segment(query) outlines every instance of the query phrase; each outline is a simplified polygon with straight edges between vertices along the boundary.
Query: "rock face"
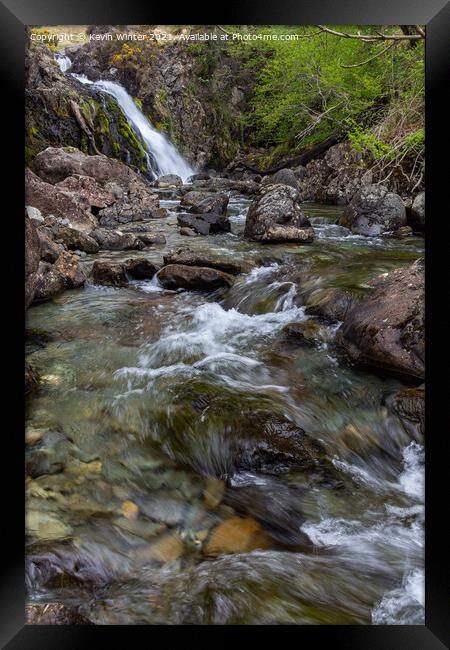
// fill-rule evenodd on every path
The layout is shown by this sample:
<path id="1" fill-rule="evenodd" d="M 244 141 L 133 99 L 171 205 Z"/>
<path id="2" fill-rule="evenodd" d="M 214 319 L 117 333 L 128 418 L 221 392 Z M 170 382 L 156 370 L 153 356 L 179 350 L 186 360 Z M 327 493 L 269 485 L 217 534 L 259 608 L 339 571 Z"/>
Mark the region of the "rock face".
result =
<path id="1" fill-rule="evenodd" d="M 309 222 L 301 210 L 298 191 L 288 185 L 269 185 L 264 193 L 252 202 L 248 210 L 244 234 L 246 238 L 265 243 L 276 242 L 289 242 L 310 243 L 314 238 L 314 232 Z"/>
<path id="2" fill-rule="evenodd" d="M 69 607 L 61 603 L 56 603 L 35 604 L 30 604 L 26 606 L 26 623 L 29 625 L 92 625 L 91 621 L 82 615 L 75 609 Z"/>
<path id="3" fill-rule="evenodd" d="M 212 291 L 222 287 L 229 287 L 233 282 L 233 278 L 229 275 L 221 271 L 215 269 L 204 267 L 197 267 L 178 264 L 171 264 L 162 268 L 159 272 L 157 277 L 162 286 L 167 289 L 174 289 L 181 288 L 189 290 Z"/>
<path id="4" fill-rule="evenodd" d="M 41 257 L 41 243 L 35 226 L 26 213 L 25 214 L 25 306 L 28 307 L 32 302 L 34 297 L 37 278 L 38 269 Z"/>
<path id="5" fill-rule="evenodd" d="M 103 285 L 120 287 L 127 285 L 127 279 L 124 266 L 122 264 L 104 261 L 96 260 L 93 265 L 92 270 L 92 276 L 95 283 Z"/>
<path id="6" fill-rule="evenodd" d="M 61 72 L 52 54 L 46 45 L 33 43 L 27 48 L 26 59 L 25 118 L 26 132 L 26 144 L 25 151 L 27 164 L 31 163 L 35 155 L 50 145 L 77 147 L 85 153 L 100 153 L 118 158 L 145 173 L 147 168 L 147 164 L 145 152 L 124 118 L 123 114 L 114 98 L 94 89 L 83 85 L 72 77 Z"/>
<path id="7" fill-rule="evenodd" d="M 425 192 L 420 192 L 415 198 L 412 205 L 411 209 L 410 220 L 410 224 L 413 229 L 417 231 L 425 231 Z"/>
<path id="8" fill-rule="evenodd" d="M 386 187 L 379 185 L 367 185 L 355 194 L 351 202 L 347 207 L 339 222 L 340 225 L 350 228 L 353 233 L 368 236 L 378 236 L 386 232 L 394 231 L 406 225 L 406 209 L 400 196 L 389 191 Z"/>
<path id="9" fill-rule="evenodd" d="M 200 215 L 194 214 L 181 214 L 177 216 L 177 223 L 182 227 L 191 229 L 195 232 L 202 235 L 217 234 L 223 232 L 231 232 L 231 226 L 228 218 L 223 215 L 217 214 L 204 214 Z"/>
<path id="10" fill-rule="evenodd" d="M 424 260 L 420 259 L 408 267 L 395 270 L 377 277 L 369 283 L 373 290 L 347 311 L 344 322 L 337 334 L 336 341 L 353 361 L 360 362 L 398 374 L 418 379 L 424 378 L 425 333 L 424 328 Z"/>
<path id="11" fill-rule="evenodd" d="M 196 252 L 188 248 L 181 248 L 174 252 L 170 251 L 163 257 L 165 265 L 178 264 L 192 266 L 206 267 L 216 269 L 234 275 L 240 274 L 243 270 L 241 265 L 230 260 L 226 259 L 223 260 L 213 256 L 209 256 L 199 252 Z"/>

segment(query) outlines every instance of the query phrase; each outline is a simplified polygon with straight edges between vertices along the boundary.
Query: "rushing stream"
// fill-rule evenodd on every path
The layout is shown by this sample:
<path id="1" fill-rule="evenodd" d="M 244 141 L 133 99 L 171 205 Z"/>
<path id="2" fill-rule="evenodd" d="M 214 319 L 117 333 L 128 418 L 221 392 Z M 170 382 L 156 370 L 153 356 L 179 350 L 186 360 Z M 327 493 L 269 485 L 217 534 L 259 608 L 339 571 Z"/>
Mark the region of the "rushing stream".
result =
<path id="1" fill-rule="evenodd" d="M 89 285 L 28 309 L 28 345 L 32 363 L 42 375 L 42 388 L 28 401 L 27 430 L 41 440 L 27 449 L 27 480 L 28 588 L 32 601 L 57 600 L 76 605 L 96 624 L 257 624 L 261 623 L 362 624 L 424 623 L 423 527 L 424 523 L 423 440 L 385 408 L 383 398 L 405 384 L 338 363 L 330 345 L 337 327 L 318 322 L 321 343 L 317 348 L 294 345 L 282 332 L 286 324 L 307 319 L 301 292 L 338 286 L 363 289 L 368 278 L 410 262 L 423 254 L 423 239 L 369 239 L 355 236 L 335 224 L 341 209 L 305 203 L 317 235 L 312 245 L 259 245 L 242 238 L 248 198 L 232 195 L 229 206 L 232 233 L 188 239 L 189 247 L 249 265 L 228 292 L 214 295 L 162 290 L 157 281 L 136 281 L 125 289 Z M 330 466 L 324 474 L 294 468 L 279 474 L 239 469 L 232 433 L 244 412 L 261 408 L 289 419 L 325 447 Z M 137 252 L 105 252 L 82 258 L 87 269 L 94 259 L 123 259 L 143 255 L 161 265 L 163 252 L 187 245 L 177 226 L 174 200 L 160 201 L 170 210 L 168 218 L 152 221 L 152 228 L 164 234 L 168 243 Z M 243 530 L 234 553 L 211 552 L 211 531 L 237 515 L 260 525 L 260 543 L 240 550 Z"/>

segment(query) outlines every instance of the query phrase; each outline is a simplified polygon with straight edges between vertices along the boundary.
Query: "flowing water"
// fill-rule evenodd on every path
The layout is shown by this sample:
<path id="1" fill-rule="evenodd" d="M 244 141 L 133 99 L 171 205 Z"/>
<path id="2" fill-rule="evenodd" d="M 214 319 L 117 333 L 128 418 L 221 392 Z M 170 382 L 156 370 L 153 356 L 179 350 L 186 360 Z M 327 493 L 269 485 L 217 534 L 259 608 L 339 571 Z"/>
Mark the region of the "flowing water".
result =
<path id="1" fill-rule="evenodd" d="M 83 258 L 87 269 L 94 259 L 127 259 L 136 254 L 161 264 L 163 252 L 183 245 L 249 265 L 228 292 L 211 295 L 162 289 L 156 278 L 118 289 L 89 285 L 28 309 L 29 359 L 42 375 L 42 387 L 28 402 L 27 430 L 41 441 L 27 448 L 27 543 L 27 587 L 33 601 L 57 600 L 76 605 L 97 624 L 238 624 L 283 623 L 316 624 L 424 623 L 423 527 L 424 523 L 423 438 L 384 407 L 384 397 L 404 386 L 401 381 L 344 365 L 335 358 L 332 343 L 337 327 L 317 322 L 320 345 L 314 348 L 293 344 L 283 333 L 285 324 L 306 320 L 304 296 L 338 286 L 363 291 L 368 278 L 410 262 L 423 254 L 423 239 L 365 239 L 336 225 L 339 208 L 304 204 L 317 235 L 314 244 L 262 246 L 242 238 L 248 199 L 233 195 L 229 205 L 232 233 L 188 239 L 179 235 L 174 200 L 160 202 L 170 210 L 168 218 L 152 221 L 153 228 L 165 234 L 168 244 L 137 252 L 107 252 Z M 249 425 L 244 415 L 259 408 L 290 420 L 326 448 L 327 471 L 290 467 L 278 472 L 241 468 L 233 434 Z M 235 552 L 207 552 L 218 526 L 236 517 L 259 524 L 263 543 L 240 547 L 248 532 L 224 536 Z"/>

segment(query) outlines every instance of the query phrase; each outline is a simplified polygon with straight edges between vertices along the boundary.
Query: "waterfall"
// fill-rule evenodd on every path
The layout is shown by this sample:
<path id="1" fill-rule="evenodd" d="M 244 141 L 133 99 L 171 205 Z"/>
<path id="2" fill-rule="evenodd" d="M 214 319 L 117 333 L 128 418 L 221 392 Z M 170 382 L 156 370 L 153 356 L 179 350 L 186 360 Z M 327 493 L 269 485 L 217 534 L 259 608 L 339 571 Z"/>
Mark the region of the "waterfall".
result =
<path id="1" fill-rule="evenodd" d="M 168 174 L 176 174 L 186 181 L 195 171 L 181 155 L 167 137 L 156 130 L 135 103 L 133 99 L 119 83 L 110 81 L 100 81 L 93 82 L 84 75 L 74 74 L 71 75 L 80 82 L 86 84 L 114 97 L 116 101 L 126 118 L 130 126 L 139 138 L 147 153 L 147 164 L 152 175 L 157 177 Z M 70 68 L 71 62 L 67 56 L 57 55 L 56 59 L 60 68 L 64 72 Z"/>

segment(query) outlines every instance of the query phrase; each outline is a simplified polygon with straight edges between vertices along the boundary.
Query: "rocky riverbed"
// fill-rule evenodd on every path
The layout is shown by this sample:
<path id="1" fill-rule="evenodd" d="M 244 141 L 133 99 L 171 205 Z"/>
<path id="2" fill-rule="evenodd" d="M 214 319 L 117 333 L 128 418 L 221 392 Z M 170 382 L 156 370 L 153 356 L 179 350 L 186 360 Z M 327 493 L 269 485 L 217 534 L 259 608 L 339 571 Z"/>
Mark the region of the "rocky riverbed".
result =
<path id="1" fill-rule="evenodd" d="M 72 148 L 50 147 L 38 154 L 27 176 L 26 239 L 27 352 L 26 495 L 28 620 L 104 624 L 252 624 L 269 623 L 356 624 L 423 623 L 423 411 L 424 395 L 423 234 L 400 199 L 375 186 L 360 192 L 347 208 L 304 202 L 297 176 L 292 171 L 276 178 L 200 174 L 185 182 L 172 175 L 151 183 L 118 160 Z M 360 233 L 366 214 L 370 213 L 370 232 Z"/>

